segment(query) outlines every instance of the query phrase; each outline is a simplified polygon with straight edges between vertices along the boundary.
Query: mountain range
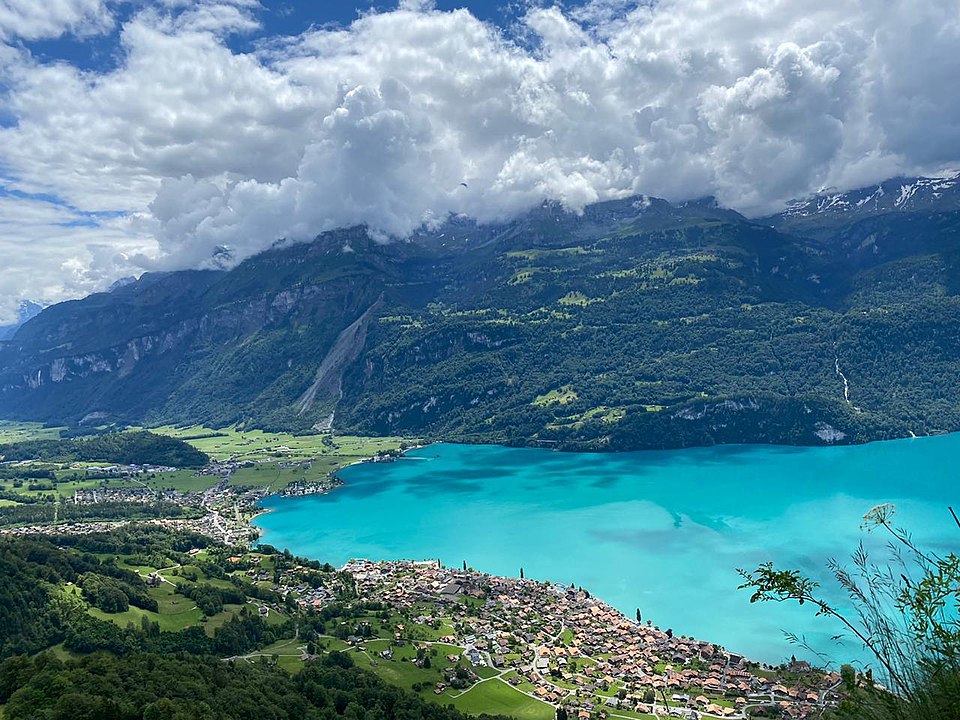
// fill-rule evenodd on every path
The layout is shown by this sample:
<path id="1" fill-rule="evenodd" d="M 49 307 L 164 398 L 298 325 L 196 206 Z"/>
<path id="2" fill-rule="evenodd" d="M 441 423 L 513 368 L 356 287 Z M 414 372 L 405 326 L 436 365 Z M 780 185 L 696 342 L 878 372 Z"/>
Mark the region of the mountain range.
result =
<path id="1" fill-rule="evenodd" d="M 568 449 L 632 449 L 749 442 L 804 444 L 849 443 L 960 430 L 960 175 L 937 178 L 899 178 L 853 192 L 823 192 L 774 216 L 751 220 L 708 199 L 678 204 L 643 196 L 595 204 L 576 215 L 548 202 L 508 222 L 482 225 L 460 216 L 401 241 L 378 242 L 362 226 L 327 232 L 308 243 L 282 243 L 229 269 L 150 273 L 102 293 L 48 307 L 0 344 L 0 415 L 7 418 L 76 424 L 238 423 L 262 428 L 409 435 L 433 439 L 543 445 Z"/>
<path id="2" fill-rule="evenodd" d="M 16 320 L 11 324 L 0 326 L 0 341 L 5 340 L 13 336 L 17 329 L 26 322 L 34 317 L 42 311 L 43 306 L 30 300 L 22 300 L 18 307 Z"/>

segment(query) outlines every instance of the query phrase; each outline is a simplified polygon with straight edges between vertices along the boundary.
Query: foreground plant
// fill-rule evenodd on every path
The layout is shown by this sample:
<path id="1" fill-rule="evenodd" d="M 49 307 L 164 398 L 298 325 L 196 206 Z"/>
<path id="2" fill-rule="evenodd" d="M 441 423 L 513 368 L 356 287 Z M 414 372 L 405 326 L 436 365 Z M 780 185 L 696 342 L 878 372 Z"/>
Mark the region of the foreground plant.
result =
<path id="1" fill-rule="evenodd" d="M 827 565 L 850 601 L 851 611 L 842 611 L 822 596 L 819 584 L 795 570 L 778 570 L 773 563 L 764 563 L 752 572 L 737 570 L 745 581 L 739 588 L 753 590 L 750 602 L 791 601 L 814 607 L 817 615 L 833 617 L 858 639 L 876 661 L 877 681 L 868 665 L 859 679 L 852 671 L 841 673 L 849 696 L 836 710 L 837 716 L 881 720 L 955 720 L 960 718 L 960 557 L 953 553 L 942 555 L 921 549 L 908 532 L 893 525 L 894 506 L 887 504 L 874 507 L 864 517 L 862 528 L 869 532 L 878 530 L 888 534 L 889 561 L 881 565 L 872 561 L 861 542 L 853 555 L 851 569 L 831 560 Z M 788 634 L 791 640 L 811 649 L 799 638 Z M 960 521 L 950 507 L 953 519 L 960 527 Z"/>

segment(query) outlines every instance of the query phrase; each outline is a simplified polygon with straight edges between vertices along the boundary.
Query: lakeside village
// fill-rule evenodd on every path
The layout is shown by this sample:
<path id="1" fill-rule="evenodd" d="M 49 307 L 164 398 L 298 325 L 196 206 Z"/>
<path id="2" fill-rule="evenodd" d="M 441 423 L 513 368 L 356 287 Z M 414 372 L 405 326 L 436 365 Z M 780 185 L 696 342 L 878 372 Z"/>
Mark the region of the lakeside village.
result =
<path id="1" fill-rule="evenodd" d="M 497 677 L 523 693 L 550 704 L 581 720 L 607 716 L 634 717 L 623 712 L 688 718 L 766 716 L 794 718 L 808 718 L 839 702 L 840 674 L 813 669 L 804 661 L 795 661 L 778 671 L 760 666 L 710 643 L 680 636 L 628 617 L 580 588 L 530 580 L 489 576 L 472 570 L 450 570 L 435 562 L 384 562 L 354 561 L 343 567 L 354 579 L 359 596 L 406 612 L 416 623 L 449 628 L 454 631 L 437 642 L 458 647 L 473 667 L 493 669 L 481 682 Z M 447 681 L 437 683 L 434 691 L 439 694 L 458 678 L 451 672 Z M 362 638 L 349 638 L 358 647 L 364 646 Z M 394 639 L 403 643 L 401 626 Z"/>
<path id="2" fill-rule="evenodd" d="M 256 467 L 255 461 L 231 459 L 211 462 L 195 473 L 194 477 L 211 479 L 215 484 L 201 491 L 195 492 L 150 487 L 136 478 L 153 474 L 174 473 L 181 471 L 175 467 L 133 464 L 83 467 L 85 474 L 92 477 L 125 480 L 124 485 L 79 488 L 61 502 L 76 505 L 95 505 L 107 503 L 140 504 L 166 503 L 184 509 L 184 517 L 158 518 L 148 522 L 167 528 L 197 532 L 230 546 L 248 546 L 257 541 L 258 531 L 249 522 L 260 513 L 259 502 L 271 494 L 292 497 L 327 493 L 343 483 L 333 474 L 311 481 L 295 481 L 278 491 L 262 485 L 249 486 L 231 483 L 231 479 L 238 470 Z M 56 532 L 70 534 L 89 534 L 107 531 L 142 520 L 86 520 L 78 522 L 54 522 Z M 0 528 L 0 534 L 46 534 L 52 529 L 48 523 L 10 528 Z M 277 462 L 278 469 L 309 469 L 311 461 Z M 391 454 L 382 454 L 363 461 L 380 462 L 396 457 Z"/>
<path id="3" fill-rule="evenodd" d="M 490 680 L 508 683 L 516 691 L 557 708 L 558 717 L 631 719 L 650 715 L 685 718 L 811 717 L 840 701 L 840 674 L 813 669 L 803 661 L 776 669 L 762 667 L 712 644 L 676 635 L 635 619 L 630 619 L 582 589 L 526 579 L 495 577 L 470 570 L 444 568 L 437 562 L 384 562 L 351 561 L 341 571 L 351 578 L 359 600 L 382 603 L 419 625 L 442 629 L 436 641 L 409 638 L 403 623 L 397 623 L 389 647 L 380 639 L 348 634 L 345 645 L 382 663 L 407 661 L 422 665 L 431 647 L 440 649 L 448 661 L 433 688 L 435 695 L 452 698 Z M 230 476 L 251 461 L 212 462 L 196 474 L 215 477 L 216 484 L 201 492 L 157 490 L 145 486 L 84 488 L 62 502 L 80 504 L 109 502 L 144 503 L 163 501 L 193 510 L 194 517 L 58 523 L 57 533 L 91 534 L 134 523 L 198 532 L 246 553 L 230 560 L 258 557 L 250 548 L 258 536 L 250 521 L 259 511 L 256 503 L 274 491 L 264 487 L 232 486 Z M 310 616 L 338 600 L 331 588 L 308 584 L 301 579 L 305 568 L 298 565 L 275 576 L 253 567 L 246 572 L 255 583 L 267 584 Z M 342 483 L 332 475 L 323 480 L 294 484 L 281 491 L 285 496 L 327 493 Z M 96 474 L 132 478 L 141 473 L 169 472 L 175 469 L 149 466 L 91 467 Z M 50 524 L 1 529 L 9 534 L 42 534 L 51 532 Z M 395 648 L 414 643 L 418 657 L 393 659 Z"/>

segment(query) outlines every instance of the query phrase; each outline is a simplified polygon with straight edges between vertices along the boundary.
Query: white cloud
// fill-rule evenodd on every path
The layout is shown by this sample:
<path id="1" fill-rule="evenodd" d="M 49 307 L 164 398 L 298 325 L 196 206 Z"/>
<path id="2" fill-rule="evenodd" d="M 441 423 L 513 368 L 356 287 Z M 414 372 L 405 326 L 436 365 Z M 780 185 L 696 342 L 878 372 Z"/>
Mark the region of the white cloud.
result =
<path id="1" fill-rule="evenodd" d="M 119 277 L 141 272 L 129 259 L 137 254 L 156 253 L 157 245 L 151 238 L 139 235 L 130 227 L 130 222 L 124 218 L 104 219 L 97 222 L 83 213 L 43 200 L 0 196 L 0 256 L 3 260 L 3 271 L 0 275 L 0 326 L 12 322 L 16 315 L 17 298 L 28 298 L 46 305 L 101 290 Z"/>
<path id="2" fill-rule="evenodd" d="M 0 129 L 0 161 L 20 190 L 52 193 L 84 211 L 122 210 L 130 216 L 109 229 L 107 243 L 140 248 L 131 261 L 146 269 L 202 265 L 218 245 L 229 245 L 239 259 L 283 237 L 303 239 L 338 225 L 367 222 L 379 232 L 402 236 L 423 222 L 462 211 L 486 221 L 511 215 L 545 198 L 560 199 L 574 211 L 593 201 L 641 192 L 680 200 L 710 194 L 746 213 L 772 212 L 786 200 L 828 186 L 851 187 L 902 172 L 931 170 L 960 160 L 960 99 L 949 90 L 960 71 L 960 0 L 828 0 L 719 3 L 712 0 L 595 0 L 572 14 L 550 7 L 529 10 L 520 43 L 464 11 L 438 12 L 430 1 L 404 0 L 394 12 L 363 16 L 349 27 L 314 29 L 296 38 L 261 38 L 257 54 L 230 51 L 224 37 L 257 29 L 254 0 L 191 2 L 169 0 L 131 18 L 122 28 L 122 61 L 115 70 L 97 75 L 62 64 L 39 64 L 23 51 L 0 54 L 14 126 Z"/>
<path id="3" fill-rule="evenodd" d="M 96 34 L 110 29 L 113 25 L 113 19 L 111 14 L 103 0 L 0 0 L 0 39 L 16 39 L 33 40 L 55 38 L 67 33 L 81 35 Z"/>

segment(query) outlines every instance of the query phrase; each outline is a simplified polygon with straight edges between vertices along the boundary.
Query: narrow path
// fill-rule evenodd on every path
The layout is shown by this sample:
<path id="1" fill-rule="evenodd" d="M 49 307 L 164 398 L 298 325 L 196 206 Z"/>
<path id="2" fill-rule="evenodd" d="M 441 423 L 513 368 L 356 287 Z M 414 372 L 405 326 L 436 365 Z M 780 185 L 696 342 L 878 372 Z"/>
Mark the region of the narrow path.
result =
<path id="1" fill-rule="evenodd" d="M 142 486 L 145 489 L 149 491 L 153 494 L 155 498 L 159 498 L 160 494 L 159 489 L 153 489 L 147 484 L 131 475 L 127 475 L 127 479 Z"/>
<path id="2" fill-rule="evenodd" d="M 482 678 L 469 687 L 454 695 L 451 694 L 450 697 L 457 698 L 469 692 L 481 684 L 488 681 L 501 678 L 501 676 L 508 671 L 501 671 L 497 673 L 499 674 L 486 678 Z"/>
<path id="3" fill-rule="evenodd" d="M 224 661 L 231 661 L 242 660 L 251 661 L 255 658 L 260 657 L 273 657 L 275 654 L 278 658 L 283 657 L 294 657 L 302 659 L 306 656 L 306 646 L 297 647 L 298 652 L 294 653 L 266 653 L 261 650 L 254 651 L 243 655 L 239 655 L 223 658 Z"/>

